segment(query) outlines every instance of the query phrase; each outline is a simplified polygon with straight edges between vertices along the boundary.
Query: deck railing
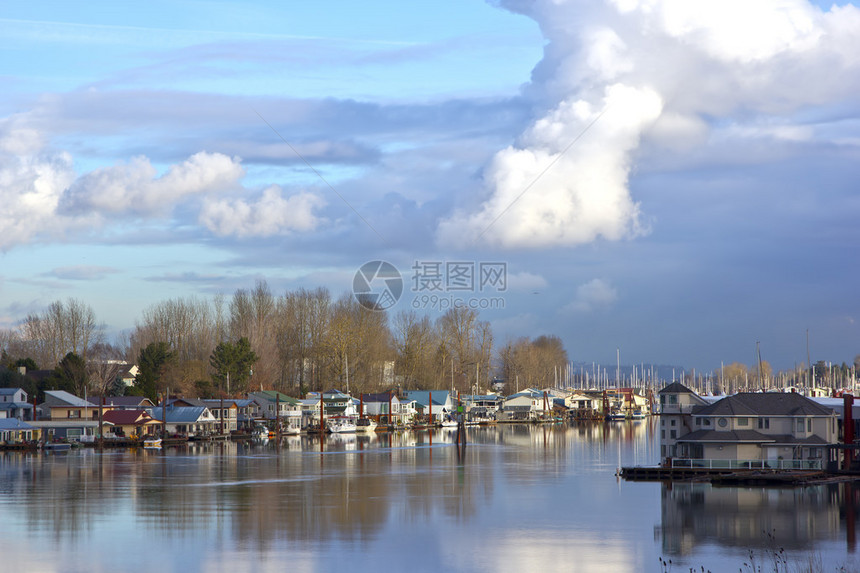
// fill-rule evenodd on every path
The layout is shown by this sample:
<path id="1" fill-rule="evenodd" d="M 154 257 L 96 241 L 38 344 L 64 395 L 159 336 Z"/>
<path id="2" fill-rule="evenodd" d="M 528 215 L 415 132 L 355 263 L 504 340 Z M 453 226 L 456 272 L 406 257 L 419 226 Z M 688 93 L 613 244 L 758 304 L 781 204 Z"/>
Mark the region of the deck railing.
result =
<path id="1" fill-rule="evenodd" d="M 670 467 L 677 468 L 718 469 L 752 469 L 775 470 L 822 470 L 822 460 L 815 459 L 805 460 L 734 460 L 704 459 L 672 458 Z"/>

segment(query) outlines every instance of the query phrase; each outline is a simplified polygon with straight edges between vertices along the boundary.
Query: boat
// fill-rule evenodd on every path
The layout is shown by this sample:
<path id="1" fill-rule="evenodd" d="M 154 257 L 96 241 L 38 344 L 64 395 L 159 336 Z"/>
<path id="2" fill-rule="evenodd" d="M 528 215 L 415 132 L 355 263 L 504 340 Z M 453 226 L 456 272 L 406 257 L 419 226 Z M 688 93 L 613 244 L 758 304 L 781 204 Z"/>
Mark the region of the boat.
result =
<path id="1" fill-rule="evenodd" d="M 646 417 L 645 413 L 641 410 L 634 410 L 631 415 L 632 420 L 642 420 L 646 418 Z"/>
<path id="2" fill-rule="evenodd" d="M 67 451 L 71 449 L 71 444 L 64 442 L 50 442 L 43 445 L 43 449 L 47 451 Z"/>
<path id="3" fill-rule="evenodd" d="M 266 426 L 262 425 L 257 425 L 254 429 L 252 433 L 252 438 L 262 440 L 268 440 L 270 436 L 270 431 Z"/>
<path id="4" fill-rule="evenodd" d="M 158 437 L 154 436 L 148 436 L 143 441 L 143 447 L 149 449 L 158 449 L 162 447 L 162 439 Z"/>
<path id="5" fill-rule="evenodd" d="M 356 421 L 356 432 L 365 432 L 370 433 L 375 432 L 378 424 L 373 420 L 369 418 L 361 418 Z"/>
<path id="6" fill-rule="evenodd" d="M 444 428 L 458 427 L 458 421 L 449 415 L 448 415 L 443 418 L 441 425 Z"/>
<path id="7" fill-rule="evenodd" d="M 357 429 L 356 422 L 352 419 L 348 417 L 338 417 L 329 418 L 326 423 L 326 427 L 327 431 L 334 434 L 341 433 L 355 433 Z"/>
<path id="8" fill-rule="evenodd" d="M 607 415 L 606 419 L 610 421 L 621 421 L 626 420 L 626 416 L 623 412 L 619 411 L 614 411 Z"/>

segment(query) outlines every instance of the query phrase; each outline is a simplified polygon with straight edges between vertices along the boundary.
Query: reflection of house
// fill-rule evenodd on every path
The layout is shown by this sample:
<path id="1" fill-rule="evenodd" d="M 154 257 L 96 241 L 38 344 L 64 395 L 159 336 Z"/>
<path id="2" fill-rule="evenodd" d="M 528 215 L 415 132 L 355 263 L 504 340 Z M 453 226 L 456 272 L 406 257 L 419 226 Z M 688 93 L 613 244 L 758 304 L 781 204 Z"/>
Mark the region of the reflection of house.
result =
<path id="1" fill-rule="evenodd" d="M 116 435 L 131 436 L 139 436 L 154 432 L 160 423 L 152 418 L 148 412 L 144 410 L 110 410 L 103 413 L 103 421 L 113 425 L 113 432 Z"/>
<path id="2" fill-rule="evenodd" d="M 28 403 L 27 393 L 22 388 L 0 388 L 0 419 L 5 418 L 14 418 L 20 420 L 33 420 L 33 405 Z"/>
<path id="3" fill-rule="evenodd" d="M 740 393 L 725 397 L 711 404 L 693 404 L 698 397 L 679 384 L 672 385 L 660 392 L 664 412 L 673 405 L 684 410 L 683 404 L 690 404 L 688 414 L 664 415 L 661 419 L 661 451 L 664 458 L 677 458 L 697 460 L 736 460 L 763 461 L 771 467 L 813 467 L 819 465 L 824 456 L 825 446 L 837 442 L 837 419 L 834 411 L 796 393 Z M 668 403 L 671 396 L 677 397 L 682 402 Z M 677 419 L 679 423 L 672 427 L 671 422 Z"/>
<path id="4" fill-rule="evenodd" d="M 677 481 L 661 486 L 661 526 L 662 550 L 669 555 L 693 555 L 699 545 L 718 545 L 738 548 L 743 553 L 755 548 L 792 547 L 809 547 L 818 541 L 832 541 L 840 535 L 845 512 L 849 504 L 857 505 L 856 498 L 845 499 L 842 493 L 845 483 L 803 488 L 755 488 L 715 487 L 708 483 Z"/>
<path id="5" fill-rule="evenodd" d="M 49 416 L 51 420 L 74 419 L 94 419 L 98 414 L 98 406 L 86 400 L 80 398 L 68 392 L 60 390 L 45 390 L 45 401 L 41 406 L 42 412 L 49 411 Z"/>

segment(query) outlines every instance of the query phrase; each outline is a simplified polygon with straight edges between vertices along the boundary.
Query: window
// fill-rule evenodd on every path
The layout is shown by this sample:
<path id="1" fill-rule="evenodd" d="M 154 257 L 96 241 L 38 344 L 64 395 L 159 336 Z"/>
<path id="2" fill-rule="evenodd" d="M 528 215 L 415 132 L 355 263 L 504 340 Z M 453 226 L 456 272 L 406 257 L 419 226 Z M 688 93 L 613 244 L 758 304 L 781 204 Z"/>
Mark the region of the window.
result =
<path id="1" fill-rule="evenodd" d="M 738 417 L 737 420 L 737 425 L 740 426 L 747 426 L 749 425 L 749 421 L 747 417 Z"/>
<path id="2" fill-rule="evenodd" d="M 711 425 L 711 421 L 710 418 L 706 418 L 703 420 L 703 424 L 707 426 L 709 426 Z"/>
<path id="3" fill-rule="evenodd" d="M 668 403 L 671 404 L 677 404 L 678 400 L 678 396 L 673 394 L 670 394 L 668 397 Z"/>
<path id="4" fill-rule="evenodd" d="M 807 420 L 807 432 L 812 432 L 812 419 L 810 418 L 808 419 Z"/>
<path id="5" fill-rule="evenodd" d="M 759 418 L 758 421 L 758 428 L 761 429 L 769 429 L 769 418 Z"/>
<path id="6" fill-rule="evenodd" d="M 665 441 L 666 435 L 665 430 L 661 430 L 661 439 L 664 439 Z"/>
<path id="7" fill-rule="evenodd" d="M 701 426 L 701 420 L 700 418 L 696 418 L 695 423 L 696 426 Z"/>
<path id="8" fill-rule="evenodd" d="M 670 438 L 672 439 L 676 439 L 677 437 L 677 431 L 675 430 L 671 430 L 670 433 Z"/>
<path id="9" fill-rule="evenodd" d="M 725 428 L 728 424 L 728 422 L 726 418 L 719 418 L 718 423 L 718 424 L 721 428 Z"/>
<path id="10" fill-rule="evenodd" d="M 673 419 L 671 421 L 671 426 L 675 427 L 674 426 L 676 425 L 676 421 L 677 420 Z"/>
<path id="11" fill-rule="evenodd" d="M 804 420 L 802 419 L 798 419 L 796 423 L 796 431 L 801 432 L 803 432 L 804 426 Z"/>

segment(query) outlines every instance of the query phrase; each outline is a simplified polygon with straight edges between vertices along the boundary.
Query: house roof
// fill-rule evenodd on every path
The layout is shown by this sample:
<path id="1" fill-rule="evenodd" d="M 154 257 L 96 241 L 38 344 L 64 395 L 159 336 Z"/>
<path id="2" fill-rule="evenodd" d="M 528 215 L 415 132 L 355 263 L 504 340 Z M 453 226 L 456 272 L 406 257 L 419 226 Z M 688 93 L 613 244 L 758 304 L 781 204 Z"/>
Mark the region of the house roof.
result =
<path id="1" fill-rule="evenodd" d="M 68 392 L 61 390 L 46 390 L 45 394 L 51 397 L 55 400 L 64 404 L 56 406 L 60 407 L 68 406 L 75 407 L 97 407 L 97 405 L 76 396 Z"/>
<path id="2" fill-rule="evenodd" d="M 195 423 L 204 417 L 207 407 L 196 407 L 188 406 L 184 407 L 178 406 L 168 406 L 165 413 L 166 417 L 166 423 L 172 424 L 191 423 Z M 148 412 L 155 420 L 162 421 L 162 408 L 159 407 L 148 410 Z"/>
<path id="3" fill-rule="evenodd" d="M 0 431 L 21 430 L 34 430 L 34 427 L 16 418 L 0 418 Z"/>
<path id="4" fill-rule="evenodd" d="M 33 405 L 25 402 L 0 402 L 0 410 L 5 410 L 19 408 L 26 410 L 31 410 L 33 407 Z"/>
<path id="5" fill-rule="evenodd" d="M 721 431 L 711 430 L 697 430 L 678 438 L 677 442 L 703 442 L 726 443 L 749 442 L 754 443 L 775 442 L 777 436 L 769 436 L 754 430 Z"/>
<path id="6" fill-rule="evenodd" d="M 103 421 L 107 421 L 115 425 L 141 425 L 145 423 L 154 421 L 147 411 L 142 409 L 138 410 L 112 410 L 102 413 Z"/>
<path id="7" fill-rule="evenodd" d="M 104 396 L 104 406 L 119 407 L 137 407 L 141 408 L 150 407 L 154 405 L 151 400 L 143 396 Z M 99 396 L 93 396 L 88 399 L 98 405 L 102 398 Z"/>
<path id="8" fill-rule="evenodd" d="M 18 392 L 23 390 L 19 387 L 14 387 L 16 388 L 0 388 L 0 395 L 13 395 Z"/>
<path id="9" fill-rule="evenodd" d="M 657 394 L 672 393 L 694 393 L 688 388 L 679 382 L 674 382 L 661 389 Z"/>
<path id="10" fill-rule="evenodd" d="M 390 396 L 391 402 L 399 401 L 396 395 L 390 392 L 386 392 L 384 393 L 376 393 L 362 394 L 361 397 L 364 403 L 387 403 Z"/>
<path id="11" fill-rule="evenodd" d="M 412 390 L 407 390 L 402 394 L 410 400 L 414 400 L 420 405 L 425 406 L 429 404 L 430 396 L 432 393 L 433 403 L 435 405 L 443 405 L 448 402 L 449 392 L 445 390 L 426 391 Z"/>
<path id="12" fill-rule="evenodd" d="M 728 396 L 710 405 L 694 408 L 692 412 L 694 416 L 827 416 L 832 415 L 833 410 L 825 407 L 797 393 L 771 392 L 773 393 L 740 393 Z"/>
<path id="13" fill-rule="evenodd" d="M 709 430 L 697 430 L 681 437 L 676 441 L 686 443 L 690 442 L 703 443 L 769 443 L 777 445 L 808 445 L 813 446 L 826 445 L 829 443 L 819 436 L 815 435 L 805 438 L 800 438 L 790 435 L 767 435 L 754 430 L 721 431 Z"/>

